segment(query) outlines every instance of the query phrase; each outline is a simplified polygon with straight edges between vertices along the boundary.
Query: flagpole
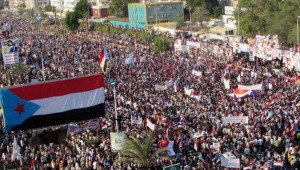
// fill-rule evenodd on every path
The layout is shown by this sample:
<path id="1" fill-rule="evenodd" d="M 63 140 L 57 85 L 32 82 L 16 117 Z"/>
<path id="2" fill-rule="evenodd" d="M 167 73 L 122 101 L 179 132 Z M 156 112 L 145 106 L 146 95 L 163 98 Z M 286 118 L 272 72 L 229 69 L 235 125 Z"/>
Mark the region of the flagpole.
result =
<path id="1" fill-rule="evenodd" d="M 44 64 L 43 51 L 42 44 L 40 40 L 38 45 L 41 51 L 41 55 L 42 65 L 42 69 L 43 81 L 45 81 L 45 75 L 44 68 Z"/>
<path id="2" fill-rule="evenodd" d="M 114 104 L 115 112 L 116 126 L 116 131 L 118 132 L 119 131 L 118 126 L 118 121 L 117 117 L 118 119 L 117 112 L 117 105 L 116 96 L 116 92 L 115 83 L 114 86 L 114 90 L 113 88 L 114 96 Z"/>

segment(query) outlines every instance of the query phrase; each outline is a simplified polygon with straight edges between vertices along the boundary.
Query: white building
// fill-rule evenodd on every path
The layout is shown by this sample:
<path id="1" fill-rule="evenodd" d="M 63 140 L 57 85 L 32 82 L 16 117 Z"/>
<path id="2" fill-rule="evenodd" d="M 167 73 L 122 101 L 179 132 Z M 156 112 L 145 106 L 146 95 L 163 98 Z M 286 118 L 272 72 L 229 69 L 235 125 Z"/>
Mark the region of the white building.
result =
<path id="1" fill-rule="evenodd" d="M 63 11 L 66 12 L 70 11 L 74 11 L 74 9 L 76 5 L 79 1 L 80 0 L 63 0 L 63 5 L 64 3 L 63 8 L 64 8 Z"/>
<path id="2" fill-rule="evenodd" d="M 9 0 L 8 3 L 10 8 L 13 9 L 18 9 L 18 7 L 23 7 L 23 5 L 25 9 L 31 9 L 40 10 L 44 9 L 44 7 L 50 4 L 50 0 Z"/>
<path id="3" fill-rule="evenodd" d="M 40 10 L 44 9 L 46 7 L 44 6 L 50 5 L 50 0 L 31 0 L 33 5 L 35 6 L 33 8 Z"/>

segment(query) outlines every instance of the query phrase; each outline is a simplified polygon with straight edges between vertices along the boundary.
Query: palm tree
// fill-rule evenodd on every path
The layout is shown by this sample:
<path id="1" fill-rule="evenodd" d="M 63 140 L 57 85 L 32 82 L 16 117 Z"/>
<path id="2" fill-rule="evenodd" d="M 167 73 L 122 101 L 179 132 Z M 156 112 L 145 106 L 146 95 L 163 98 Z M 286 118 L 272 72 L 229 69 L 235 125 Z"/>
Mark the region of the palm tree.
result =
<path id="1" fill-rule="evenodd" d="M 28 65 L 20 64 L 21 63 L 13 65 L 10 69 L 6 70 L 6 74 L 10 76 L 18 76 L 22 81 L 25 78 L 29 71 L 29 67 Z"/>
<path id="2" fill-rule="evenodd" d="M 129 139 L 125 139 L 125 142 L 123 150 L 121 151 L 116 160 L 117 163 L 120 163 L 133 162 L 139 165 L 140 169 L 147 170 L 150 166 L 151 164 L 155 162 L 156 158 L 156 156 L 168 150 L 167 148 L 159 148 L 152 152 L 152 147 L 154 140 L 154 135 L 150 135 L 143 141 L 140 140 L 134 137 L 130 137 Z M 165 156 L 160 158 L 169 158 Z"/>

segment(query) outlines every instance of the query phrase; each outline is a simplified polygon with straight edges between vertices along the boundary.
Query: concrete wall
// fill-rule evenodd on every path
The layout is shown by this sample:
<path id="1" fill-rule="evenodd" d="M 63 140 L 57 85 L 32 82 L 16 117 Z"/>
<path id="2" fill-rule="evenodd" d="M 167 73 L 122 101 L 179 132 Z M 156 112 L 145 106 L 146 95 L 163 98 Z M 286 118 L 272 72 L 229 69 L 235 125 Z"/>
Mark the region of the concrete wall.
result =
<path id="1" fill-rule="evenodd" d="M 142 24 L 138 24 L 129 22 L 113 21 L 110 21 L 111 24 L 116 27 L 121 26 L 127 28 L 133 28 L 146 29 L 146 25 Z"/>

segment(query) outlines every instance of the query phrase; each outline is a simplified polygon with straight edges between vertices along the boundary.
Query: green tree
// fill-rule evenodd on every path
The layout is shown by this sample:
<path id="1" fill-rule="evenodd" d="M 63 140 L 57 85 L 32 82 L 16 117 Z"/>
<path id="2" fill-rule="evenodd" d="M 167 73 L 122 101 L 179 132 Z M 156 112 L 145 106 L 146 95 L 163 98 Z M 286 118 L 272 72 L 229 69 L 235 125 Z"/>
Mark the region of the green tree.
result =
<path id="1" fill-rule="evenodd" d="M 210 16 L 213 17 L 218 18 L 221 14 L 221 8 L 218 0 L 187 0 L 186 3 L 187 3 L 187 7 L 192 8 L 193 12 L 196 8 L 201 7 L 205 7 L 207 11 L 208 11 Z"/>
<path id="2" fill-rule="evenodd" d="M 134 3 L 138 1 L 135 0 L 112 0 L 112 2 L 110 4 L 109 11 L 111 15 L 115 15 L 115 16 L 123 18 L 124 17 L 128 17 L 128 4 L 130 3 Z"/>
<path id="3" fill-rule="evenodd" d="M 139 165 L 140 169 L 147 170 L 150 166 L 152 164 L 156 161 L 157 157 L 156 156 L 168 150 L 166 149 L 168 148 L 162 148 L 156 149 L 153 153 L 152 150 L 154 139 L 154 137 L 155 136 L 151 135 L 142 141 L 134 137 L 130 137 L 129 139 L 125 139 L 125 142 L 123 150 L 121 151 L 116 160 L 116 163 L 122 163 L 133 162 Z"/>
<path id="4" fill-rule="evenodd" d="M 183 18 L 178 18 L 176 21 L 176 29 L 180 29 L 184 24 L 185 23 Z"/>
<path id="5" fill-rule="evenodd" d="M 155 54 L 160 53 L 158 52 L 162 52 L 168 49 L 169 45 L 169 41 L 165 38 L 159 37 L 155 37 L 154 40 L 154 50 Z"/>
<path id="6" fill-rule="evenodd" d="M 24 65 L 20 63 L 18 64 L 16 64 L 11 67 L 11 68 L 6 71 L 6 75 L 7 74 L 10 76 L 18 76 L 21 78 L 19 79 L 24 79 L 28 73 L 29 69 L 29 66 L 28 65 Z"/>
<path id="7" fill-rule="evenodd" d="M 17 10 L 18 15 L 22 16 L 24 13 L 24 9 L 22 7 L 18 7 L 18 12 Z"/>
<path id="8" fill-rule="evenodd" d="M 76 5 L 74 9 L 74 12 L 77 14 L 78 18 L 83 20 L 83 24 L 85 25 L 86 32 L 85 36 L 87 39 L 88 25 L 89 25 L 88 20 L 90 16 L 90 8 L 89 4 L 87 0 L 80 0 Z"/>
<path id="9" fill-rule="evenodd" d="M 34 9 L 32 8 L 33 9 L 29 9 L 26 11 L 29 17 L 32 18 L 33 18 L 35 13 L 34 14 Z"/>
<path id="10" fill-rule="evenodd" d="M 79 19 L 76 13 L 74 12 L 68 12 L 66 15 L 65 19 L 65 23 L 67 28 L 72 31 L 75 31 L 79 26 L 79 21 L 78 21 Z"/>
<path id="11" fill-rule="evenodd" d="M 240 0 L 239 7 L 238 9 L 234 11 L 235 18 L 240 20 L 240 29 L 241 33 L 248 35 L 262 34 L 264 35 L 269 34 L 278 35 L 280 40 L 290 42 L 295 42 L 295 36 L 296 20 L 300 13 L 300 0 L 284 0 L 286 1 L 278 0 L 267 0 L 269 1 L 261 0 Z"/>
<path id="12" fill-rule="evenodd" d="M 43 9 L 40 13 L 41 18 L 44 20 L 47 16 L 47 15 Z"/>
<path id="13" fill-rule="evenodd" d="M 204 26 L 203 22 L 205 21 L 209 21 L 210 17 L 210 13 L 209 12 L 204 6 L 199 6 L 201 7 L 196 7 L 192 15 L 192 22 L 199 22 L 201 26 L 201 28 L 204 28 Z"/>
<path id="14" fill-rule="evenodd" d="M 91 17 L 90 16 L 89 9 L 89 7 L 90 9 L 89 4 L 87 0 L 80 0 L 76 5 L 74 9 L 74 12 L 77 13 L 79 19 L 83 19 Z"/>

